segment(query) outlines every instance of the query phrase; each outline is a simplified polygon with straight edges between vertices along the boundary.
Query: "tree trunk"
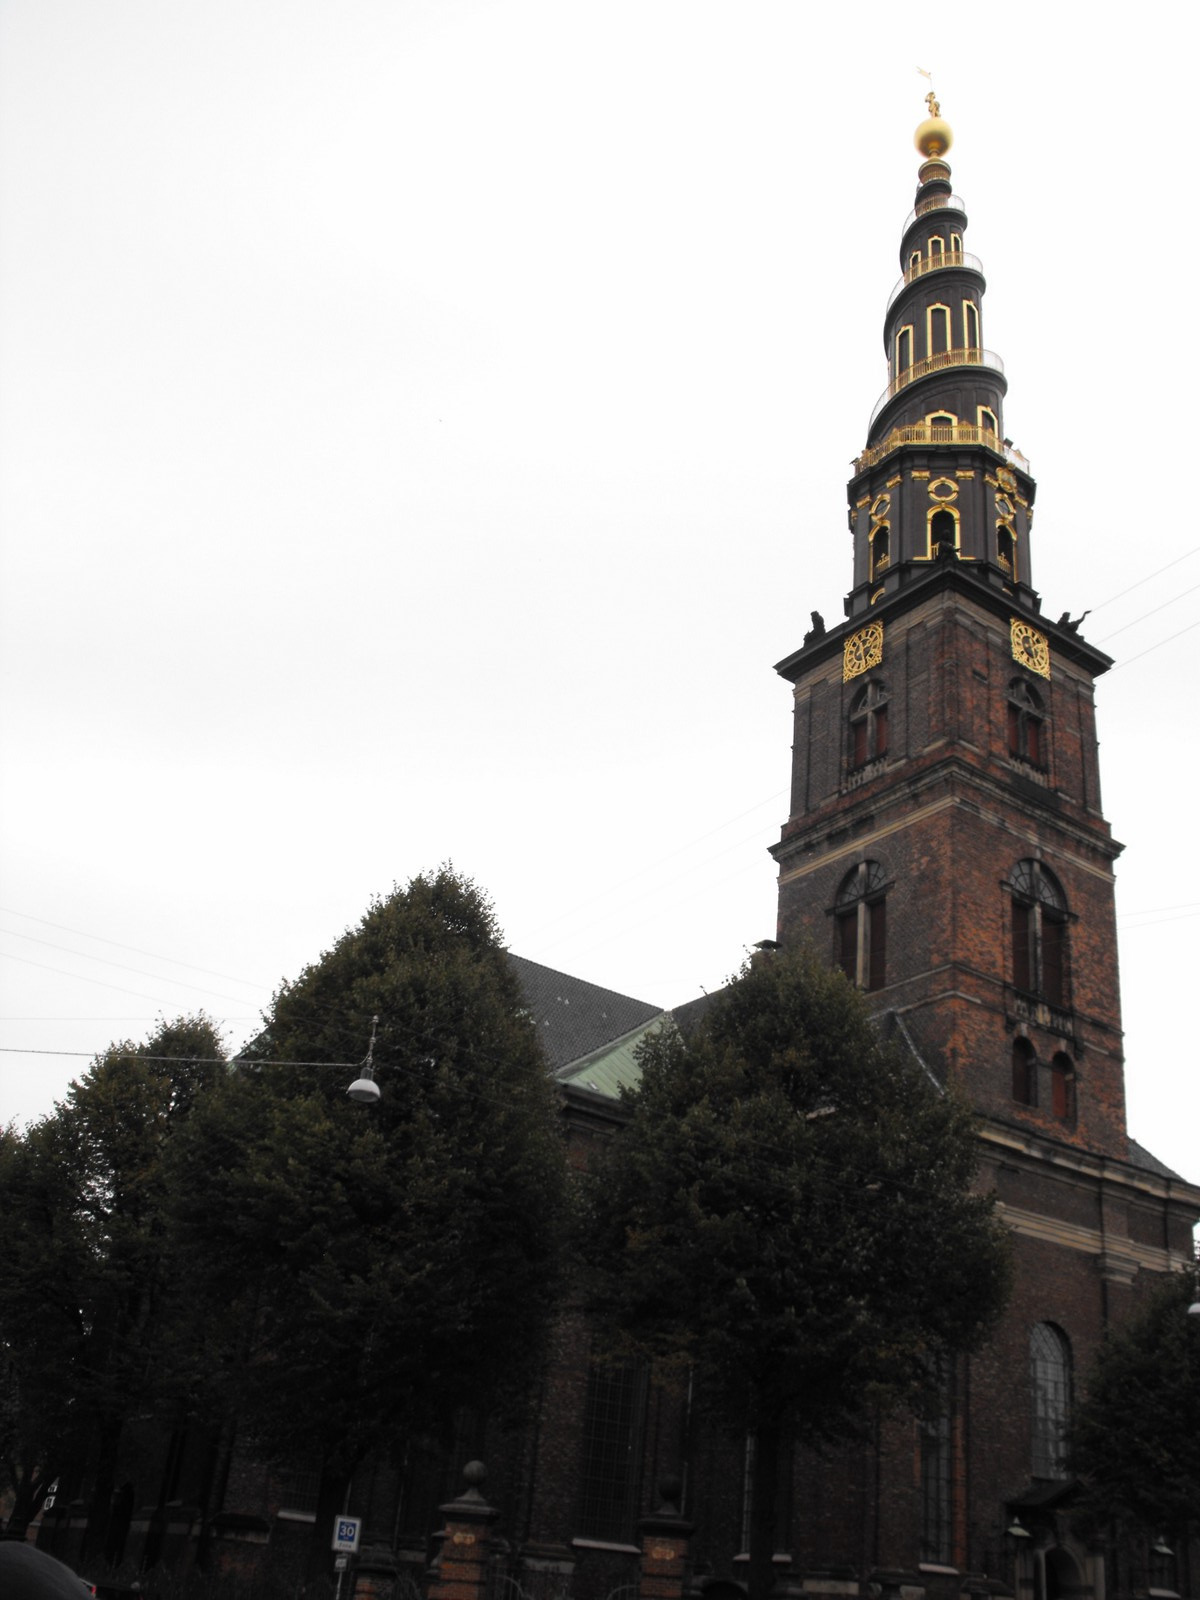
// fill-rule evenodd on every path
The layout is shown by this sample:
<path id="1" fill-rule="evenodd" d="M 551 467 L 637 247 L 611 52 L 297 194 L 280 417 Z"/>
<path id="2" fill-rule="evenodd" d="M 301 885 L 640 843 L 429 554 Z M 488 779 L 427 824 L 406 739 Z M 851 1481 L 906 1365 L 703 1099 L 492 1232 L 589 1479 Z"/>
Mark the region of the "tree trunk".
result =
<path id="1" fill-rule="evenodd" d="M 749 1540 L 750 1569 L 749 1574 L 749 1600 L 767 1600 L 774 1583 L 774 1563 L 781 1433 L 778 1423 L 761 1423 L 755 1431 L 751 1480 L 751 1498 Z"/>

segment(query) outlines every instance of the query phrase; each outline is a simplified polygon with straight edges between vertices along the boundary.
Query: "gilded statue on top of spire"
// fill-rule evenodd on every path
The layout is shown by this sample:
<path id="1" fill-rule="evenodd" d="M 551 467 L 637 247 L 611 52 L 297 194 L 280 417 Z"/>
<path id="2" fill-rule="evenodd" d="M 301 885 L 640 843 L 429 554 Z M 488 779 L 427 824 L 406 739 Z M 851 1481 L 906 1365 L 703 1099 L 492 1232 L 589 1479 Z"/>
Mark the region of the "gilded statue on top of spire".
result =
<path id="1" fill-rule="evenodd" d="M 926 103 L 928 107 L 930 118 L 936 118 L 941 116 L 940 104 L 936 98 L 932 87 L 925 97 Z"/>
<path id="2" fill-rule="evenodd" d="M 950 127 L 941 117 L 940 105 L 934 90 L 931 71 L 918 67 L 917 71 L 929 81 L 930 87 L 925 99 L 928 110 L 928 117 L 917 130 L 914 141 L 918 149 L 926 159 L 937 159 L 942 157 L 952 144 L 953 136 Z"/>

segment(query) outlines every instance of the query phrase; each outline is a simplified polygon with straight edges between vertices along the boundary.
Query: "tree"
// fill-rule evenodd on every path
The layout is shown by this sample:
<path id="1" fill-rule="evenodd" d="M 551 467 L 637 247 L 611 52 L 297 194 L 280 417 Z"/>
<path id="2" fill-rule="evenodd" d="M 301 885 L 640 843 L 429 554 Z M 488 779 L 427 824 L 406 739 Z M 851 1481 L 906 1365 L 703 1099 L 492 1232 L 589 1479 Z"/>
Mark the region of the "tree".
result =
<path id="1" fill-rule="evenodd" d="M 1164 1533 L 1183 1542 L 1200 1513 L 1200 1315 L 1188 1315 L 1188 1306 L 1200 1299 L 1200 1268 L 1195 1267 L 1166 1277 L 1139 1311 L 1108 1332 L 1072 1417 L 1069 1438 L 1069 1465 L 1085 1480 L 1084 1502 L 1101 1520 L 1151 1536 Z"/>
<path id="2" fill-rule="evenodd" d="M 228 1399 L 252 1437 L 274 1458 L 321 1461 L 321 1485 L 311 1564 L 328 1564 L 329 1526 L 358 1464 L 442 1428 L 461 1406 L 489 1412 L 526 1386 L 537 1370 L 558 1255 L 566 1170 L 553 1097 L 537 1039 L 487 901 L 470 882 L 446 868 L 372 903 L 359 924 L 277 995 L 262 1032 L 189 1131 L 177 1169 L 177 1236 L 193 1265 L 197 1298 L 215 1313 L 203 1325 L 227 1375 Z M 347 1081 L 357 1075 L 374 1029 L 373 1063 L 382 1098 L 369 1108 L 346 1099 Z"/>
<path id="3" fill-rule="evenodd" d="M 586 1223 L 590 1305 L 625 1353 L 698 1368 L 730 1428 L 755 1438 L 751 1512 L 751 1593 L 759 1600 L 769 1590 L 780 1449 L 791 1440 L 819 1444 L 862 1426 L 880 1403 L 918 1403 L 941 1359 L 978 1343 L 1004 1306 L 1009 1276 L 1007 1240 L 988 1197 L 970 1192 L 976 1157 L 971 1118 L 952 1093 L 937 1088 L 917 1063 L 882 1042 L 858 992 L 804 950 L 757 956 L 712 1003 L 693 1035 L 666 1029 L 643 1045 L 640 1088 L 627 1099 L 631 1119 L 588 1175 Z"/>
<path id="4" fill-rule="evenodd" d="M 166 1250 L 166 1151 L 203 1091 L 223 1070 L 222 1040 L 210 1020 L 200 1016 L 162 1024 L 143 1045 L 128 1041 L 112 1045 L 70 1089 L 66 1101 L 23 1136 L 10 1131 L 0 1146 L 0 1207 L 6 1226 L 5 1272 L 0 1277 L 0 1333 L 6 1369 L 3 1431 L 10 1446 L 6 1471 L 16 1495 L 15 1519 L 26 1519 L 37 1510 L 52 1477 L 78 1478 L 86 1451 L 94 1461 L 85 1549 L 98 1558 L 108 1553 L 108 1523 L 118 1451 L 127 1418 L 161 1398 L 169 1382 L 171 1305 L 180 1288 L 181 1263 Z"/>

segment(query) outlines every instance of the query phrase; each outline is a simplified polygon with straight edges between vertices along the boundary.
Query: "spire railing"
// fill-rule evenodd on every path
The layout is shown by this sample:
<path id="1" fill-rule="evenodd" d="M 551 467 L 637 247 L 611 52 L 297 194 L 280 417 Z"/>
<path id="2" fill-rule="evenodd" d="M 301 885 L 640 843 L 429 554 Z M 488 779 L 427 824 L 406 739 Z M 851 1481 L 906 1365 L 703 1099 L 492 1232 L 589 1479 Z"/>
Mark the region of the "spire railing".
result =
<path id="1" fill-rule="evenodd" d="M 916 262 L 912 263 L 894 287 L 888 299 L 885 314 L 889 311 L 902 290 L 916 280 L 939 269 L 954 268 L 963 268 L 983 274 L 982 262 L 976 255 L 957 250 L 931 255 L 923 255 Z"/>
<path id="2" fill-rule="evenodd" d="M 958 195 L 937 195 L 927 196 L 924 200 L 919 200 L 904 222 L 902 229 L 902 237 L 915 221 L 936 210 L 949 209 L 958 211 L 966 218 L 965 202 Z"/>
<path id="3" fill-rule="evenodd" d="M 904 389 L 922 377 L 946 368 L 965 365 L 983 366 L 1003 375 L 1004 367 L 1002 359 L 994 352 L 976 347 L 963 347 L 950 349 L 914 363 L 893 378 L 874 406 L 869 421 L 870 428 L 886 404 Z"/>
<path id="4" fill-rule="evenodd" d="M 965 424 L 946 425 L 921 422 L 895 428 L 877 445 L 868 447 L 853 461 L 853 471 L 857 474 L 867 469 L 906 444 L 958 445 L 967 444 L 982 445 L 1027 474 L 1030 470 L 1027 458 L 1010 444 L 1003 440 L 991 429 Z"/>

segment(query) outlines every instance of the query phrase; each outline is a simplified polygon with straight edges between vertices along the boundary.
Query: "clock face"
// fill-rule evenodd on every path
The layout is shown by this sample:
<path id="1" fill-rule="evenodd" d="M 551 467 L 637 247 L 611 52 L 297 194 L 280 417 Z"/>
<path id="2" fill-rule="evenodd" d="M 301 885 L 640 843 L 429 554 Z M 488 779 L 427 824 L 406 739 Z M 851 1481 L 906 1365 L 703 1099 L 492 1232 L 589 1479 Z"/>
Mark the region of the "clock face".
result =
<path id="1" fill-rule="evenodd" d="M 881 663 L 883 650 L 883 622 L 874 622 L 847 638 L 844 645 L 843 682 L 848 681 Z"/>
<path id="2" fill-rule="evenodd" d="M 995 504 L 997 513 L 1001 520 L 1008 521 L 1012 519 L 1013 513 L 1013 503 L 1004 495 L 997 495 Z"/>
<path id="3" fill-rule="evenodd" d="M 1031 670 L 1048 679 L 1050 675 L 1050 655 L 1048 641 L 1045 635 L 1030 623 L 1021 619 L 1011 618 L 1011 647 L 1014 660 Z"/>

